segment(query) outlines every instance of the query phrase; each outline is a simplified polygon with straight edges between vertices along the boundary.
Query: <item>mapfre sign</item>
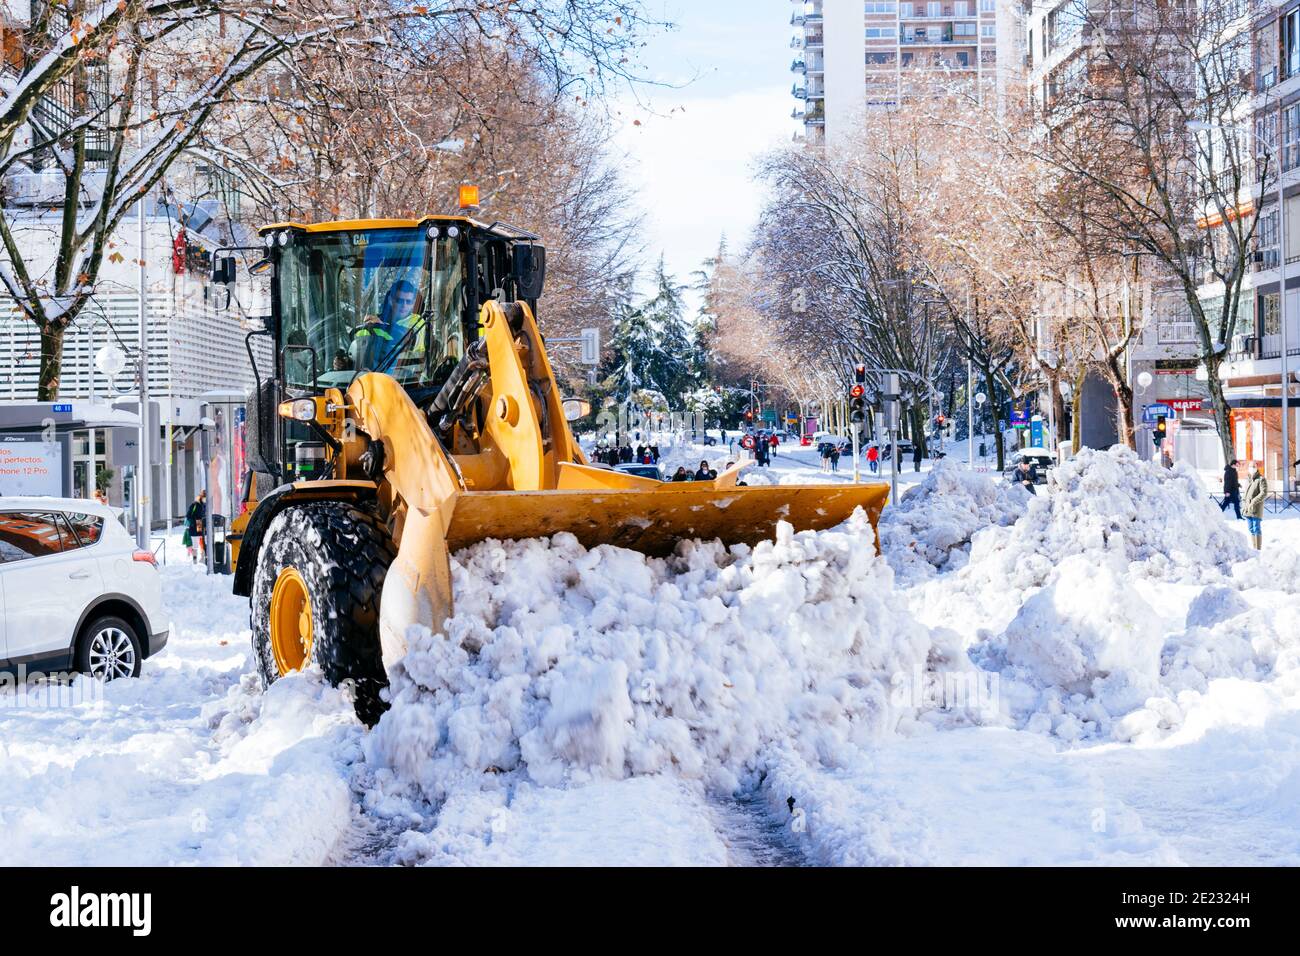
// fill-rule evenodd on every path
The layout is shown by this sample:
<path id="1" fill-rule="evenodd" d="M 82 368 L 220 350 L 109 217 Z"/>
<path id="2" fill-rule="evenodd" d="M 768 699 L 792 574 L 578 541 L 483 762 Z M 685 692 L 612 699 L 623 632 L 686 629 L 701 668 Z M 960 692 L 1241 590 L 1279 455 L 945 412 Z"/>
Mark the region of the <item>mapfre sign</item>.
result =
<path id="1" fill-rule="evenodd" d="M 1177 398 L 1167 399 L 1160 399 L 1159 403 L 1167 406 L 1176 411 L 1182 412 L 1203 410 L 1204 406 L 1204 400 L 1199 398 Z"/>

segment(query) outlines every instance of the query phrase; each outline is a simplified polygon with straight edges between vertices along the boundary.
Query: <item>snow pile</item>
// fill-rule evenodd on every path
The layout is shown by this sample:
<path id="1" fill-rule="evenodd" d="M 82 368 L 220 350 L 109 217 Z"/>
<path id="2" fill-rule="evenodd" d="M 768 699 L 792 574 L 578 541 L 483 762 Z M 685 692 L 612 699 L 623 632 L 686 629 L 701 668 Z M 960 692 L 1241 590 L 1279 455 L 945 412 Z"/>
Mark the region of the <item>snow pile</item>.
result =
<path id="1" fill-rule="evenodd" d="M 606 546 L 587 551 L 568 534 L 546 541 L 484 542 L 457 555 L 452 565 L 458 605 L 446 636 L 412 631 L 412 649 L 392 676 L 393 706 L 365 742 L 379 805 L 387 795 L 411 791 L 435 803 L 459 791 L 491 790 L 497 781 L 548 786 L 667 773 L 726 793 L 758 783 L 764 753 L 778 744 L 816 765 L 831 766 L 881 736 L 965 717 L 936 710 L 921 694 L 909 694 L 907 682 L 939 669 L 974 673 L 953 633 L 930 631 L 908 615 L 894 595 L 892 570 L 875 555 L 873 530 L 860 511 L 837 531 L 796 534 L 782 522 L 776 540 L 752 549 L 690 542 L 667 560 Z"/>
<path id="2" fill-rule="evenodd" d="M 1075 555 L 1062 562 L 1056 581 L 1027 599 L 1003 636 L 1006 659 L 1012 665 L 1023 669 L 1043 684 L 1069 694 L 1090 697 L 1101 709 L 1089 711 L 1080 727 L 1069 724 L 1065 734 L 1059 722 L 1054 729 L 1059 736 L 1074 736 L 1074 731 L 1090 731 L 1088 717 L 1104 719 L 1106 714 L 1122 714 L 1139 706 L 1158 690 L 1163 637 L 1160 619 L 1125 578 L 1123 563 L 1115 552 L 1099 563 L 1091 555 Z"/>
<path id="3" fill-rule="evenodd" d="M 922 482 L 903 496 L 897 507 L 887 508 L 882 517 L 880 528 L 882 550 L 902 581 L 923 579 L 939 571 L 955 570 L 965 565 L 973 535 L 986 527 L 1011 525 L 1022 514 L 1031 497 L 1019 486 L 990 480 L 986 475 L 971 472 L 952 461 L 942 459 Z"/>
<path id="4" fill-rule="evenodd" d="M 1208 583 L 1252 555 L 1240 536 L 1227 527 L 1217 506 L 1209 499 L 1193 470 L 1179 463 L 1171 470 L 1141 459 L 1133 451 L 1118 446 L 1108 451 L 1084 450 L 1054 471 L 1050 493 L 1036 495 L 1022 519 L 1004 531 L 992 530 L 975 536 L 970 556 L 971 586 L 1003 588 L 1008 582 L 1022 591 L 1050 583 L 1063 559 L 1075 554 L 1098 556 L 1110 549 L 1119 549 L 1127 561 L 1144 564 L 1132 572 L 1163 580 Z"/>

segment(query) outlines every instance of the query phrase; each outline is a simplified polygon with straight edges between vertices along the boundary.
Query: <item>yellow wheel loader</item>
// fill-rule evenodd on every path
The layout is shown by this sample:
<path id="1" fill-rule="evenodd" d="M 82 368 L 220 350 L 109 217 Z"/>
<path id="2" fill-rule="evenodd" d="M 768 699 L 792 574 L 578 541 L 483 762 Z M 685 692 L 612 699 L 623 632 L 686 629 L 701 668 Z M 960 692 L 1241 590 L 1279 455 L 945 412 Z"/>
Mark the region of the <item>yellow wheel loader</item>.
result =
<path id="1" fill-rule="evenodd" d="M 250 597 L 254 651 L 265 683 L 316 661 L 331 683 L 353 682 L 359 716 L 370 724 L 379 718 L 387 668 L 405 654 L 408 629 L 417 624 L 438 631 L 452 612 L 450 553 L 488 538 L 521 539 L 571 532 L 587 547 L 608 543 L 661 556 L 692 537 L 753 544 L 772 536 L 778 520 L 800 529 L 829 529 L 862 505 L 875 523 L 888 492 L 884 484 L 738 487 L 739 465 L 706 482 L 661 482 L 589 464 L 568 424 L 589 410 L 562 398 L 535 316 L 544 281 L 546 252 L 536 237 L 511 227 L 457 216 L 431 216 L 418 220 L 371 220 L 266 226 L 252 272 L 269 276 L 272 310 L 258 334 L 271 337 L 273 369 L 253 367 L 258 384 L 249 404 L 247 511 L 231 527 L 235 593 Z M 233 282 L 236 262 L 231 248 L 214 258 L 214 281 Z"/>

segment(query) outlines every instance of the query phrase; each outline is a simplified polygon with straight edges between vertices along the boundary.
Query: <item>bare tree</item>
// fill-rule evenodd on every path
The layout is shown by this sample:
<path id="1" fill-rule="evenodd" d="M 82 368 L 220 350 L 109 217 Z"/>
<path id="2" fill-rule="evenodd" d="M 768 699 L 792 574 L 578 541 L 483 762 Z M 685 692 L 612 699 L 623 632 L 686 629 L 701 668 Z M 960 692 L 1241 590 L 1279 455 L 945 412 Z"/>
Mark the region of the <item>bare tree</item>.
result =
<path id="1" fill-rule="evenodd" d="M 1237 324 L 1245 279 L 1252 261 L 1259 210 L 1253 191 L 1275 175 L 1270 138 L 1263 137 L 1256 155 L 1250 133 L 1238 126 L 1251 111 L 1254 98 L 1248 5 L 1238 0 L 1134 4 L 1125 0 L 1095 0 L 1067 5 L 1064 13 L 1076 17 L 1085 40 L 1076 58 L 1055 83 L 1045 106 L 1048 132 L 1036 138 L 1031 150 L 1056 173 L 1056 189 L 1075 194 L 1079 220 L 1088 222 L 1102 254 L 1113 258 L 1141 252 L 1158 278 L 1171 280 L 1182 294 L 1199 337 L 1214 413 L 1226 457 L 1232 457 L 1228 410 L 1219 373 Z M 1197 291 L 1204 281 L 1218 284 L 1224 291 L 1212 311 Z M 1114 363 L 1103 355 L 1103 368 Z"/>
<path id="2" fill-rule="evenodd" d="M 244 152 L 221 135 L 251 115 L 273 122 L 270 97 L 253 86 L 273 69 L 281 79 L 280 93 L 302 96 L 278 120 L 291 126 L 306 125 L 307 106 L 329 85 L 297 83 L 325 58 L 361 76 L 374 64 L 414 63 L 433 51 L 473 44 L 508 48 L 529 76 L 544 77 L 554 92 L 581 97 L 599 94 L 610 80 L 627 78 L 639 30 L 649 25 L 636 0 L 432 0 L 418 7 L 347 5 L 328 0 L 156 0 L 68 4 L 40 6 L 22 46 L 22 70 L 0 101 L 0 174 L 7 178 L 39 169 L 61 180 L 59 207 L 44 225 L 53 233 L 54 257 L 22 240 L 22 217 L 8 188 L 0 202 L 0 240 L 4 253 L 0 284 L 41 334 L 40 400 L 58 395 L 64 334 L 95 292 L 103 260 L 124 217 L 187 151 L 204 150 L 235 170 L 275 169 L 283 158 L 256 148 Z M 299 184 L 318 182 L 323 169 L 299 173 Z M 65 105 L 59 118 L 45 106 L 56 99 Z M 269 136 L 241 145 L 263 148 L 275 139 Z M 292 101 L 292 95 L 276 99 L 281 107 Z"/>

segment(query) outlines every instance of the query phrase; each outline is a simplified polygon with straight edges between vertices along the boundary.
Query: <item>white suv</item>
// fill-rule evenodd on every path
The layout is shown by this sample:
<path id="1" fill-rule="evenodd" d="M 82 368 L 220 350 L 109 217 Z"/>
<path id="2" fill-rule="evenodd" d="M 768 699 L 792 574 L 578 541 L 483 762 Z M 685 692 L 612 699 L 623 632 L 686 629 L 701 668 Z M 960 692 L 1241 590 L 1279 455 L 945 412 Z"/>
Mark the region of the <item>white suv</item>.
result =
<path id="1" fill-rule="evenodd" d="M 0 669 L 52 673 L 76 670 L 105 680 L 139 675 L 142 660 L 163 648 L 169 635 L 163 619 L 160 579 L 153 553 L 136 549 L 135 542 L 106 506 L 88 500 L 25 497 L 0 497 Z"/>

